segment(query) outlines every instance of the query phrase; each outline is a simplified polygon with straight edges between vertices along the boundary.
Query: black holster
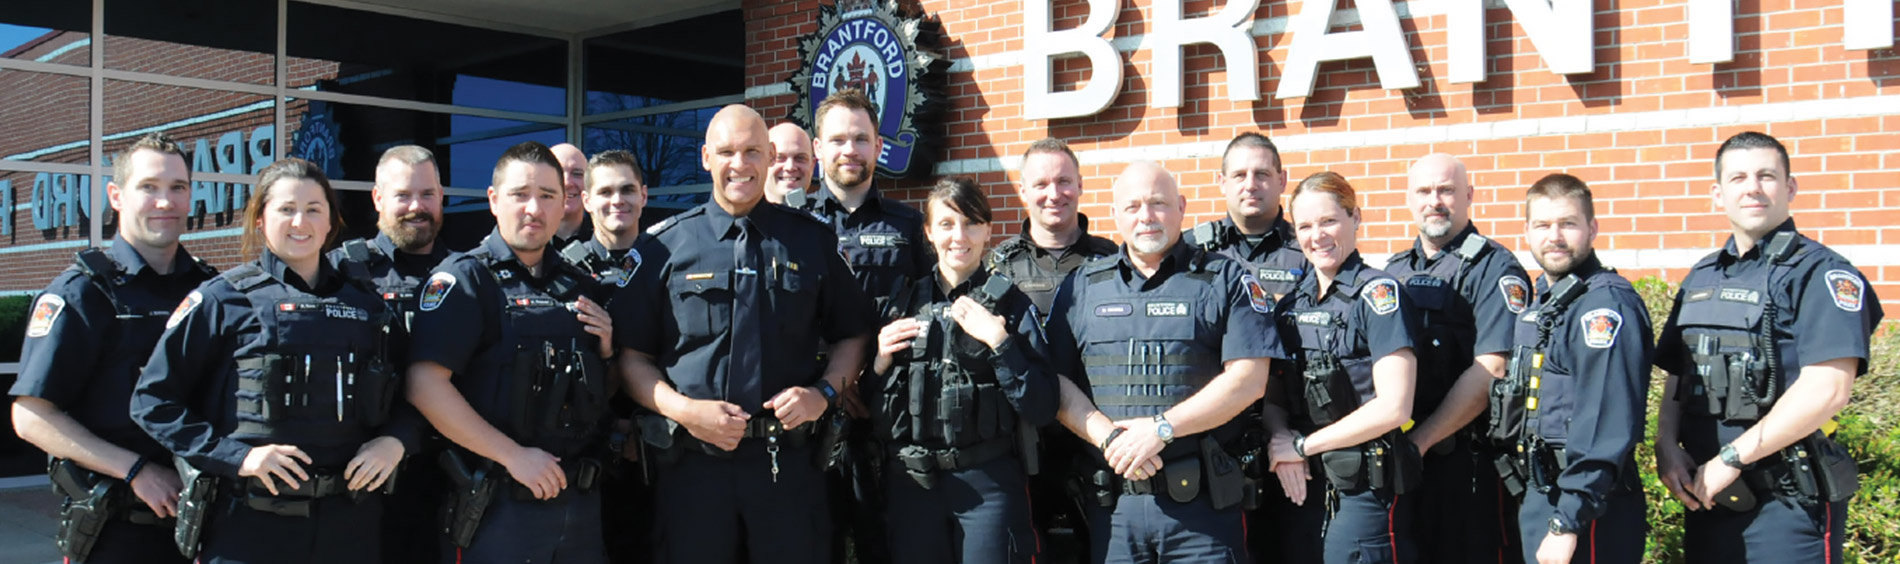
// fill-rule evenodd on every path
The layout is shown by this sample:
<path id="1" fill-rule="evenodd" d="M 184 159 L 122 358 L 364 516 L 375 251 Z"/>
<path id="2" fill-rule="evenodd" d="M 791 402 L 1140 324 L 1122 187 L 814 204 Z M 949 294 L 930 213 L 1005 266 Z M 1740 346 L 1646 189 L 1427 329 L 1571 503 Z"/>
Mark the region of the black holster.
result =
<path id="1" fill-rule="evenodd" d="M 216 499 L 220 481 L 218 477 L 200 471 L 180 457 L 173 460 L 183 486 L 178 506 L 174 535 L 174 540 L 180 551 L 187 559 L 195 559 L 198 553 L 202 532 Z"/>
<path id="2" fill-rule="evenodd" d="M 1200 437 L 1200 466 L 1206 477 L 1206 489 L 1210 502 L 1214 509 L 1219 510 L 1238 505 L 1244 505 L 1248 497 L 1248 490 L 1253 489 L 1243 465 L 1226 451 L 1212 435 L 1208 434 Z"/>
<path id="3" fill-rule="evenodd" d="M 832 470 L 845 462 L 846 452 L 846 442 L 852 419 L 839 408 L 833 408 L 823 415 L 818 421 L 816 438 L 818 443 L 813 453 L 816 458 L 816 466 L 823 471 Z"/>
<path id="4" fill-rule="evenodd" d="M 485 461 L 476 466 L 470 466 L 454 448 L 443 451 L 439 460 L 441 468 L 449 478 L 451 487 L 450 495 L 443 501 L 442 524 L 444 532 L 454 546 L 465 548 L 470 545 L 488 506 L 492 503 L 498 480 L 493 471 L 493 465 Z"/>
<path id="5" fill-rule="evenodd" d="M 1521 437 L 1528 414 L 1526 406 L 1529 391 L 1528 383 L 1531 378 L 1541 377 L 1541 369 L 1538 365 L 1537 350 L 1532 346 L 1519 345 L 1515 349 L 1507 369 L 1506 378 L 1491 383 L 1488 399 L 1488 418 L 1484 437 L 1494 444 L 1503 445 L 1514 445 Z"/>
<path id="6" fill-rule="evenodd" d="M 123 489 L 115 486 L 121 482 L 104 478 L 66 459 L 52 459 L 49 463 L 49 476 L 58 493 L 66 497 L 60 509 L 60 519 L 56 536 L 56 544 L 62 554 L 73 561 L 83 561 L 88 557 L 106 523 L 125 501 Z"/>

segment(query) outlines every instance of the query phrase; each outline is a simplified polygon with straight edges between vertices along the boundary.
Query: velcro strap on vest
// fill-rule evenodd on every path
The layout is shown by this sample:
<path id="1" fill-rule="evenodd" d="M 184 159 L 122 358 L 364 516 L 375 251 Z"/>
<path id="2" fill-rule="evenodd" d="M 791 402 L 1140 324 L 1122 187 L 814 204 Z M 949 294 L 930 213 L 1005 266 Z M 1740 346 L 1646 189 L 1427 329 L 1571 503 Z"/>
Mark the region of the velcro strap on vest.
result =
<path id="1" fill-rule="evenodd" d="M 1217 363 L 1218 359 L 1212 355 L 1196 353 L 1162 355 L 1158 357 L 1145 357 L 1121 354 L 1110 354 L 1088 355 L 1083 357 L 1084 367 L 1117 366 L 1200 366 L 1210 363 Z"/>
<path id="2" fill-rule="evenodd" d="M 1088 380 L 1090 385 L 1095 386 L 1147 385 L 1154 386 L 1190 386 L 1195 385 L 1191 377 L 1184 374 L 1112 374 L 1102 375 L 1090 374 Z"/>

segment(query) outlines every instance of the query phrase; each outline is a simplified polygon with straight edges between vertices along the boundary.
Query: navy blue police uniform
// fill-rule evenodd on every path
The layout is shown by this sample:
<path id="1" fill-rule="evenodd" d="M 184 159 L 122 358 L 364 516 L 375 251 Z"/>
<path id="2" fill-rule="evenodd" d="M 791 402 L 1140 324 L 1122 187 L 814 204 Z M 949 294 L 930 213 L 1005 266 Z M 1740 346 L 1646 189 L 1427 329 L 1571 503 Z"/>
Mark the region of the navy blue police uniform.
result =
<path id="1" fill-rule="evenodd" d="M 954 287 L 946 288 L 936 274 L 914 282 L 892 299 L 897 318 L 912 318 L 930 324 L 885 374 L 868 373 L 862 385 L 877 439 L 886 445 L 886 488 L 890 546 L 903 547 L 905 563 L 1028 564 L 1039 560 L 1041 547 L 1030 517 L 1027 468 L 1035 466 L 1034 441 L 1020 441 L 1023 432 L 1054 422 L 1058 385 L 1046 364 L 1045 342 L 1028 298 L 1002 276 L 979 271 Z M 1013 333 L 995 350 L 969 335 L 945 312 L 950 305 L 965 295 L 1003 319 Z"/>
<path id="2" fill-rule="evenodd" d="M 171 466 L 171 453 L 137 427 L 126 408 L 141 368 L 158 341 L 170 312 L 189 292 L 216 272 L 180 247 L 174 256 L 170 274 L 160 275 L 121 237 L 108 248 L 82 251 L 73 265 L 57 276 L 33 304 L 22 349 L 20 374 L 8 394 L 41 398 L 53 404 L 101 439 L 138 454 L 142 465 Z M 81 501 L 104 483 L 117 508 L 92 539 L 89 554 L 81 555 L 63 549 L 72 562 L 184 562 L 171 542 L 172 520 L 160 520 L 123 481 L 83 471 L 88 492 L 62 492 Z M 73 537 L 72 506 L 63 507 L 60 538 L 87 542 Z"/>
<path id="3" fill-rule="evenodd" d="M 1858 359 L 1856 376 L 1867 372 L 1871 336 L 1884 314 L 1879 300 L 1861 272 L 1836 252 L 1800 234 L 1791 218 L 1744 254 L 1733 240 L 1695 265 L 1685 279 L 1658 343 L 1656 366 L 1678 377 L 1677 396 L 1665 400 L 1681 402 L 1680 444 L 1694 460 L 1715 463 L 1720 450 L 1758 422 L 1800 376 L 1801 367 L 1837 359 Z M 1846 506 L 1857 488 L 1853 461 L 1832 438 L 1818 433 L 1753 463 L 1731 489 L 1747 490 L 1755 503 L 1723 504 L 1712 510 L 1690 512 L 1686 517 L 1684 547 L 1689 562 L 1841 562 Z"/>
<path id="4" fill-rule="evenodd" d="M 1578 543 L 1571 562 L 1639 562 L 1646 547 L 1645 501 L 1634 458 L 1634 447 L 1644 436 L 1652 334 L 1647 308 L 1628 281 L 1591 255 L 1560 280 L 1539 279 L 1535 303 L 1514 322 L 1515 343 L 1507 377 L 1493 383 L 1493 416 L 1487 421 L 1488 437 L 1495 444 L 1512 446 L 1496 463 L 1508 494 L 1521 499 L 1516 516 L 1523 560 L 1533 563 L 1543 540 L 1552 532 L 1575 533 Z"/>
<path id="5" fill-rule="evenodd" d="M 1030 238 L 1028 220 L 1023 222 L 1017 234 L 993 248 L 986 259 L 986 267 L 992 271 L 1007 276 L 1030 298 L 1040 314 L 1046 316 L 1053 304 L 1058 290 L 1066 278 L 1084 263 L 1117 253 L 1120 248 L 1110 239 L 1090 234 L 1088 216 L 1079 214 L 1077 231 L 1082 235 L 1068 247 L 1057 249 L 1046 249 L 1039 246 Z"/>
<path id="6" fill-rule="evenodd" d="M 420 294 L 414 325 L 412 362 L 434 362 L 453 372 L 452 384 L 485 421 L 523 447 L 537 448 L 559 459 L 568 484 L 554 499 L 538 500 L 499 464 L 452 446 L 437 462 L 448 471 L 451 492 L 493 488 L 484 512 L 477 513 L 454 492 L 445 507 L 450 522 L 476 520 L 465 544 L 450 530 L 442 561 L 462 563 L 477 562 L 604 563 L 598 482 L 602 464 L 609 374 L 597 340 L 576 317 L 574 302 L 597 291 L 594 279 L 550 250 L 544 250 L 538 275 L 522 263 L 498 232 L 491 232 L 476 248 L 452 256 L 433 273 Z M 494 485 L 483 486 L 477 475 Z"/>
<path id="7" fill-rule="evenodd" d="M 736 218 L 712 202 L 655 224 L 652 239 L 636 248 L 645 261 L 612 305 L 619 346 L 651 356 L 669 384 L 688 398 L 730 402 L 753 414 L 738 449 L 728 452 L 699 441 L 670 421 L 652 417 L 641 424 L 650 464 L 656 467 L 658 562 L 735 562 L 748 552 L 752 561 L 829 563 L 831 524 L 819 452 L 812 444 L 812 424 L 785 430 L 762 405 L 789 387 L 816 385 L 821 369 L 814 353 L 822 342 L 832 343 L 870 333 L 874 313 L 837 250 L 837 234 L 805 213 L 765 203 Z"/>
<path id="8" fill-rule="evenodd" d="M 1179 242 L 1169 250 L 1152 276 L 1144 277 L 1123 252 L 1088 263 L 1064 284 L 1047 324 L 1052 368 L 1073 380 L 1110 420 L 1157 417 L 1201 390 L 1235 360 L 1285 357 L 1264 290 L 1245 281 L 1242 264 Z M 1174 437 L 1160 453 L 1164 466 L 1156 478 L 1126 481 L 1108 469 L 1100 451 L 1090 451 L 1088 462 L 1079 462 L 1094 562 L 1247 562 L 1243 508 L 1248 479 L 1236 457 L 1245 421 L 1238 417 L 1207 432 Z"/>
<path id="9" fill-rule="evenodd" d="M 1392 256 L 1384 269 L 1400 281 L 1411 306 L 1418 311 L 1427 336 L 1416 343 L 1417 367 L 1413 419 L 1421 423 L 1437 410 L 1457 380 L 1480 355 L 1511 353 L 1513 319 L 1524 311 L 1532 295 L 1528 276 L 1509 249 L 1479 234 L 1474 224 L 1469 224 L 1429 257 L 1421 242 Z M 1504 445 L 1479 444 L 1482 417 L 1440 442 L 1425 457 L 1423 484 L 1414 507 L 1431 507 L 1433 518 L 1416 521 L 1421 561 L 1428 564 L 1507 563 L 1520 562 L 1514 514 L 1509 511 L 1492 460 L 1505 452 Z"/>
<path id="10" fill-rule="evenodd" d="M 1241 232 L 1231 218 L 1225 216 L 1220 219 L 1203 223 L 1183 233 L 1183 240 L 1208 252 L 1220 253 L 1245 265 L 1246 275 L 1251 276 L 1275 303 L 1296 288 L 1298 280 L 1310 267 L 1300 250 L 1292 226 L 1282 217 L 1277 217 L 1268 231 L 1254 237 Z M 1289 535 L 1294 530 L 1285 520 L 1295 512 L 1295 507 L 1275 479 L 1268 476 L 1264 454 L 1265 439 L 1260 407 L 1256 406 L 1245 413 L 1251 424 L 1246 439 L 1250 449 L 1243 461 L 1259 489 L 1251 493 L 1257 498 L 1256 507 L 1248 511 L 1247 528 L 1251 552 L 1258 557 L 1275 561 L 1286 548 L 1298 546 L 1308 540 Z M 1293 391 L 1285 386 L 1286 362 L 1275 362 L 1269 380 L 1270 396 L 1262 399 L 1263 403 Z"/>
<path id="11" fill-rule="evenodd" d="M 1373 367 L 1383 357 L 1414 346 L 1419 330 L 1417 316 L 1395 277 L 1369 266 L 1354 252 L 1335 274 L 1332 286 L 1321 296 L 1317 275 L 1309 271 L 1294 292 L 1282 299 L 1277 308 L 1281 334 L 1297 358 L 1287 380 L 1298 379 L 1286 400 L 1290 425 L 1297 434 L 1309 434 L 1344 418 L 1375 397 Z M 1289 524 L 1299 539 L 1324 538 L 1321 544 L 1306 542 L 1285 551 L 1292 562 L 1324 562 L 1328 564 L 1414 562 L 1417 555 L 1410 509 L 1410 494 L 1415 494 L 1420 479 L 1418 453 L 1398 429 L 1370 441 L 1321 453 L 1309 458 L 1314 478 L 1306 485 L 1307 500 L 1296 508 Z"/>
<path id="12" fill-rule="evenodd" d="M 181 548 L 198 550 L 198 562 L 381 562 L 382 497 L 401 477 L 395 476 L 376 492 L 350 492 L 343 471 L 364 443 L 382 436 L 395 436 L 409 453 L 418 445 L 413 425 L 392 424 L 393 406 L 400 402 L 401 379 L 388 362 L 395 322 L 378 295 L 321 263 L 314 279 L 305 281 L 267 249 L 262 256 L 207 281 L 178 304 L 129 401 L 134 421 L 178 459 L 188 489 L 180 503 L 180 519 L 191 523 L 198 494 L 211 495 L 203 505 L 198 544 L 181 543 Z M 292 491 L 279 482 L 279 494 L 271 494 L 259 480 L 237 475 L 242 464 L 254 445 L 293 445 L 311 458 L 304 468 L 311 478 Z"/>
<path id="13" fill-rule="evenodd" d="M 644 412 L 626 394 L 613 394 L 608 403 L 616 425 L 610 431 L 607 451 L 612 458 L 601 485 L 602 509 L 602 527 L 609 560 L 617 564 L 650 562 L 653 503 L 653 493 L 643 468 L 633 467 L 618 456 L 633 437 L 631 423 L 638 412 Z M 591 298 L 604 307 L 611 307 L 613 294 L 628 284 L 640 266 L 642 256 L 631 247 L 617 250 L 609 249 L 596 238 L 570 243 L 560 251 L 565 259 L 590 274 L 598 284 L 596 293 Z M 650 236 L 637 233 L 635 246 Z M 626 429 L 620 427 L 625 421 Z"/>
<path id="14" fill-rule="evenodd" d="M 424 425 L 420 449 L 405 457 L 405 469 L 420 470 L 406 473 L 403 485 L 384 500 L 385 513 L 384 558 L 392 562 L 432 562 L 439 558 L 437 543 L 417 540 L 432 539 L 437 533 L 436 514 L 444 494 L 445 485 L 433 464 L 443 445 L 440 436 Z M 340 273 L 367 284 L 379 294 L 388 310 L 406 331 L 414 316 L 418 291 L 431 272 L 451 253 L 438 241 L 426 255 L 400 251 L 386 234 L 379 234 L 373 238 L 349 240 L 325 255 Z M 426 424 L 406 401 L 397 404 L 394 408 L 408 413 L 402 420 Z M 404 371 L 408 365 L 407 358 L 389 358 L 392 367 Z M 407 350 L 406 345 L 391 350 Z"/>

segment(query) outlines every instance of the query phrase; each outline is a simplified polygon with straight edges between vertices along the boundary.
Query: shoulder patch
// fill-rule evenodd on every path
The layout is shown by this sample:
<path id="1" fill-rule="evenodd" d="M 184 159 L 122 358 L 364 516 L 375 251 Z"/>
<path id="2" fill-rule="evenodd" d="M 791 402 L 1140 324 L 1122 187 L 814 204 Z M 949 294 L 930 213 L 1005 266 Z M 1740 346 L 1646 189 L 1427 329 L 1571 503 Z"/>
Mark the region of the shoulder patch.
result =
<path id="1" fill-rule="evenodd" d="M 432 311 L 439 308 L 458 280 L 455 275 L 448 272 L 437 272 L 428 279 L 421 294 L 419 307 L 420 311 Z"/>
<path id="2" fill-rule="evenodd" d="M 1375 314 L 1380 315 L 1390 314 L 1399 307 L 1399 291 L 1396 281 L 1389 278 L 1382 278 L 1371 282 L 1361 289 L 1362 295 Z"/>
<path id="3" fill-rule="evenodd" d="M 50 333 L 53 323 L 63 311 L 66 301 L 61 296 L 51 293 L 46 293 L 41 295 L 35 303 L 25 335 L 29 338 L 44 337 Z"/>
<path id="4" fill-rule="evenodd" d="M 625 271 L 618 282 L 618 287 L 625 287 L 630 281 L 640 267 L 643 259 L 637 249 L 629 248 L 627 253 L 623 258 L 622 267 Z"/>
<path id="5" fill-rule="evenodd" d="M 1252 274 L 1243 274 L 1242 279 L 1244 288 L 1248 295 L 1250 305 L 1256 312 L 1272 314 L 1274 306 L 1272 297 Z"/>
<path id="6" fill-rule="evenodd" d="M 1609 348 L 1614 344 L 1618 333 L 1623 322 L 1621 315 L 1615 310 L 1607 308 L 1600 308 L 1584 313 L 1580 318 L 1580 322 L 1584 331 L 1585 345 L 1591 348 L 1604 349 Z"/>
<path id="7" fill-rule="evenodd" d="M 1522 314 L 1530 303 L 1530 286 L 1523 278 L 1513 275 L 1507 275 L 1499 278 L 1498 284 L 1500 292 L 1508 309 L 1514 314 Z"/>
<path id="8" fill-rule="evenodd" d="M 1864 283 L 1859 276 L 1846 270 L 1837 269 L 1826 271 L 1825 277 L 1830 289 L 1830 294 L 1836 306 L 1845 311 L 1858 312 L 1862 310 L 1864 290 Z"/>
<path id="9" fill-rule="evenodd" d="M 181 323 L 184 318 L 198 307 L 202 302 L 202 295 L 200 291 L 194 290 L 189 294 L 180 302 L 166 322 L 166 328 L 170 329 Z"/>

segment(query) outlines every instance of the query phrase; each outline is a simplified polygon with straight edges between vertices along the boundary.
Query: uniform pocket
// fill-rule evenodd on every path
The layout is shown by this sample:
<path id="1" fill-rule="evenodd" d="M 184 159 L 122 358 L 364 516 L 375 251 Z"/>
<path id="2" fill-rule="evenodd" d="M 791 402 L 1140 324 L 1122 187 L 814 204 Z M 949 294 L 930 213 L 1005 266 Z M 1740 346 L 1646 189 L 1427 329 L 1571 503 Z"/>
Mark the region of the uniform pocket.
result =
<path id="1" fill-rule="evenodd" d="M 1390 535 L 1381 535 L 1374 537 L 1362 538 L 1355 543 L 1355 549 L 1351 563 L 1356 564 L 1387 564 L 1395 562 L 1395 552 Z"/>
<path id="2" fill-rule="evenodd" d="M 725 332 L 729 326 L 734 295 L 731 285 L 730 272 L 712 272 L 708 273 L 675 273 L 667 286 L 674 302 L 675 318 L 681 334 L 690 339 L 714 337 Z"/>

